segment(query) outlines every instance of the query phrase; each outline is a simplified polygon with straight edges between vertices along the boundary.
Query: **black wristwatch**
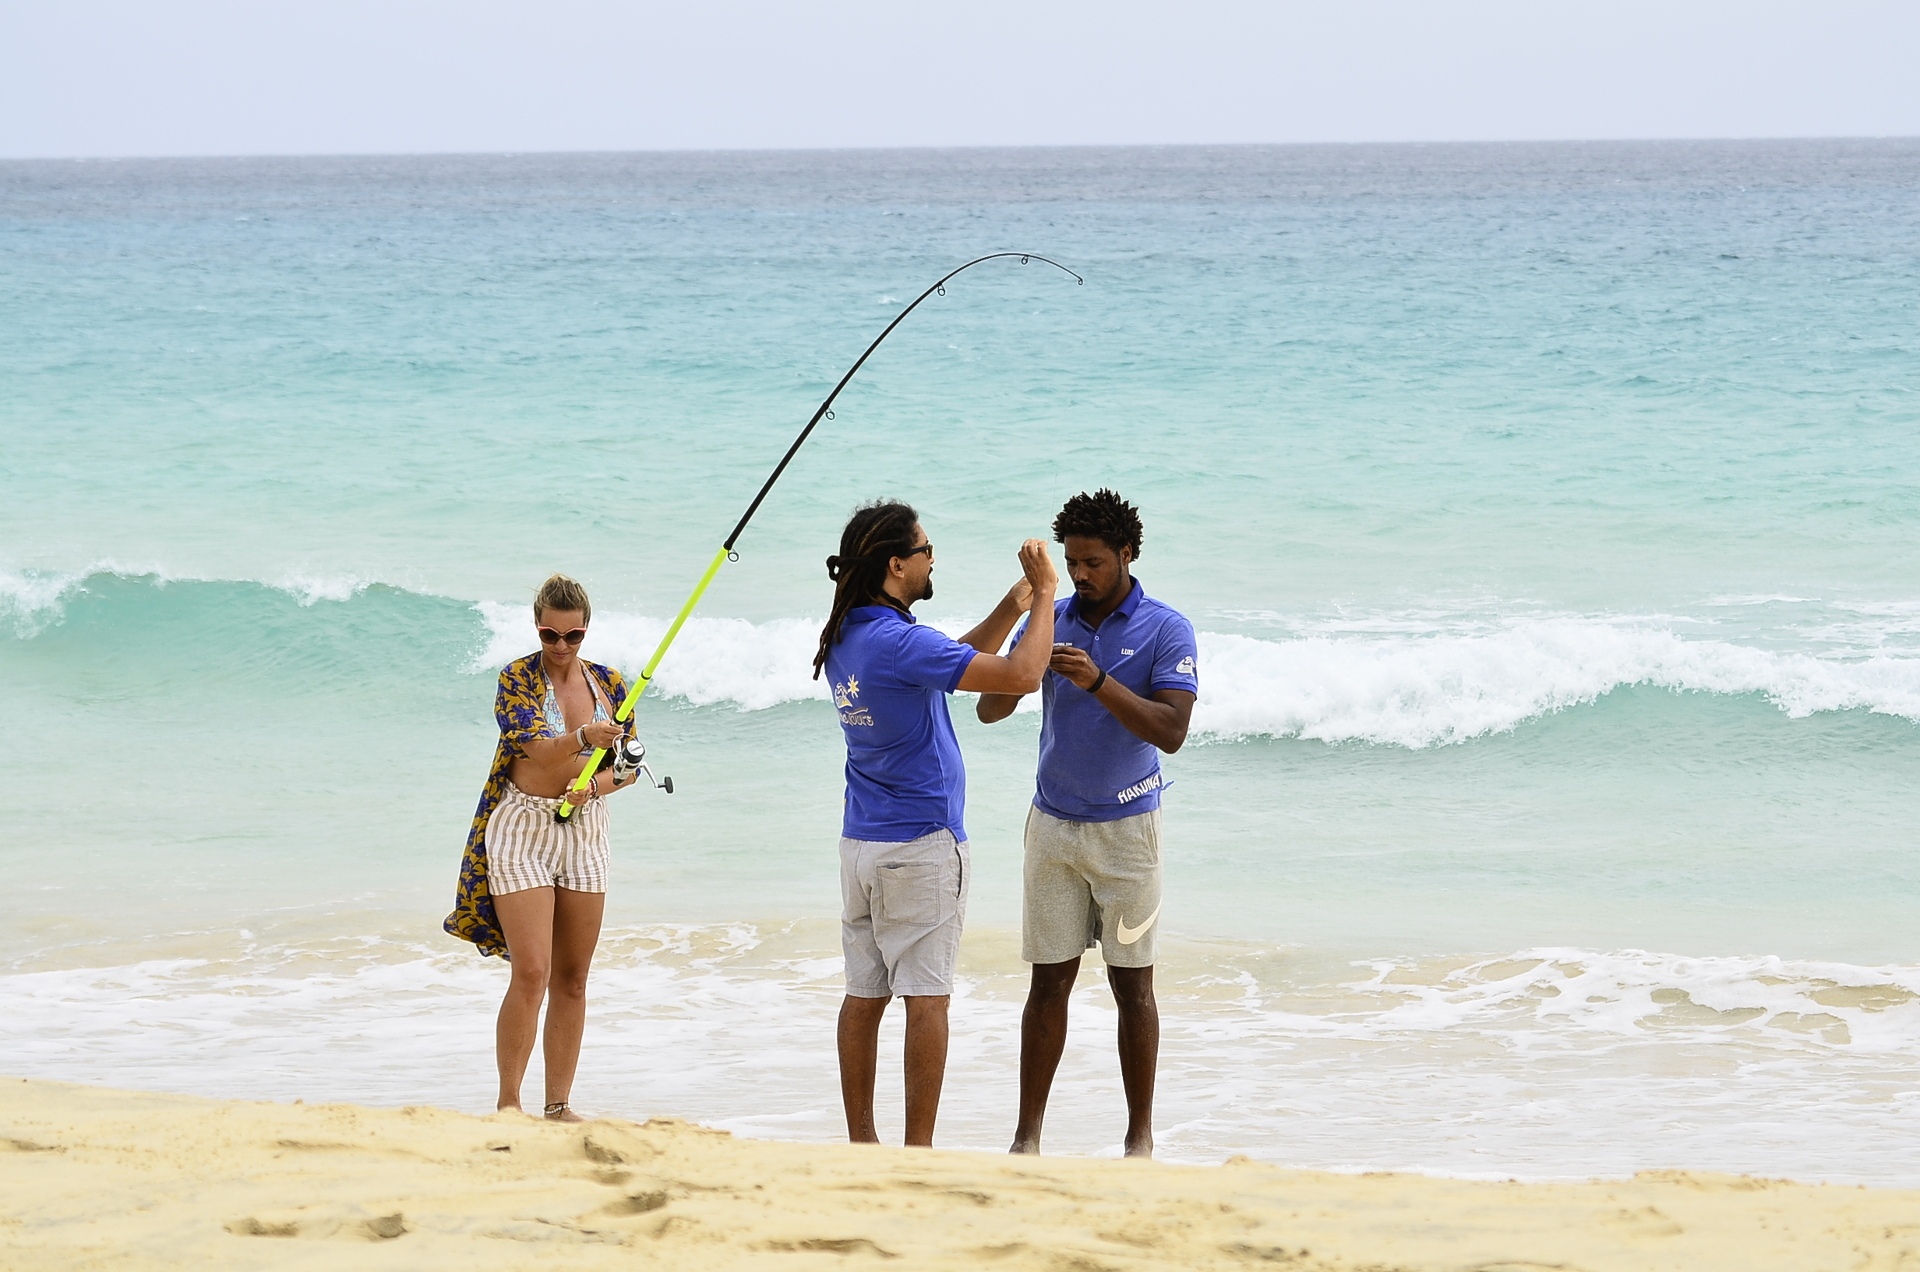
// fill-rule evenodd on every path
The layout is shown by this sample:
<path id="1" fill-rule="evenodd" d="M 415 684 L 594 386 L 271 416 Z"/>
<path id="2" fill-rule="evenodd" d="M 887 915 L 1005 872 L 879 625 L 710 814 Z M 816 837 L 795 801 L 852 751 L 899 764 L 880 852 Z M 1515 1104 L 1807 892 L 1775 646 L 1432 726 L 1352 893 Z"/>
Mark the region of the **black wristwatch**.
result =
<path id="1" fill-rule="evenodd" d="M 1096 695 L 1105 683 L 1108 677 L 1105 670 L 1101 669 L 1097 679 L 1085 692 Z"/>

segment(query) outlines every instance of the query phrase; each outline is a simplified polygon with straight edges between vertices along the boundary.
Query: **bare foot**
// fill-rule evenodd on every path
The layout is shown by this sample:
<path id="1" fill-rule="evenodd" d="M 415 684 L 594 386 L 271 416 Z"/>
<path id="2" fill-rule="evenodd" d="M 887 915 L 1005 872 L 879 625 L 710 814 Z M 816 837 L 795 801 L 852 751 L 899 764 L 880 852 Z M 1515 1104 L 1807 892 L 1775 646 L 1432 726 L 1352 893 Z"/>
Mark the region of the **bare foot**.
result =
<path id="1" fill-rule="evenodd" d="M 1137 1136 L 1129 1136 L 1125 1145 L 1125 1156 L 1129 1158 L 1152 1159 L 1154 1151 L 1154 1141 L 1150 1132 L 1145 1132 Z"/>
<path id="2" fill-rule="evenodd" d="M 572 1123 L 579 1123 L 588 1120 L 563 1103 L 556 1106 L 550 1104 L 544 1115 L 546 1120 L 555 1122 Z"/>
<path id="3" fill-rule="evenodd" d="M 1039 1143 L 1037 1139 L 1029 1139 L 1017 1138 L 1008 1150 L 1010 1155 L 1040 1155 Z"/>

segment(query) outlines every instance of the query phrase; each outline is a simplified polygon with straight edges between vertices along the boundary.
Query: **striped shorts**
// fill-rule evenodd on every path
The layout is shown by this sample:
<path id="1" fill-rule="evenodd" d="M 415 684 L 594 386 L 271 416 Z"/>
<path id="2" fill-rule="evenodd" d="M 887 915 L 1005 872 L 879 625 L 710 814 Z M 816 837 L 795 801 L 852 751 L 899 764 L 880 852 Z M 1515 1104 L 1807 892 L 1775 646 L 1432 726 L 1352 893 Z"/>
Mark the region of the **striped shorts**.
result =
<path id="1" fill-rule="evenodd" d="M 561 800 L 528 795 L 510 782 L 487 822 L 485 837 L 489 891 L 496 896 L 541 887 L 557 887 L 579 892 L 604 893 L 607 889 L 609 858 L 608 819 L 604 799 L 594 799 L 579 807 L 563 825 L 553 819 Z"/>

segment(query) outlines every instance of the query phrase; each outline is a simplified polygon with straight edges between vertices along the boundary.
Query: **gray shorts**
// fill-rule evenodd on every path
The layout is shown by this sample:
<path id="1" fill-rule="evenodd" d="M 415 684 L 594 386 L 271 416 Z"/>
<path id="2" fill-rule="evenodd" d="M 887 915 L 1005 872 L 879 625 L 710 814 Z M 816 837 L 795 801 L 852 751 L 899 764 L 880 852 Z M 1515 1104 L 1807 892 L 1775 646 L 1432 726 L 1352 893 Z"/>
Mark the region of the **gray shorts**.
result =
<path id="1" fill-rule="evenodd" d="M 1025 833 L 1022 959 L 1032 964 L 1069 962 L 1098 943 L 1108 966 L 1146 968 L 1155 962 L 1157 924 L 1162 902 L 1161 815 L 1158 809 L 1108 822 L 1068 822 L 1034 807 L 1029 810 Z"/>
<path id="2" fill-rule="evenodd" d="M 840 839 L 841 878 L 843 894 L 842 936 L 846 967 L 846 994 L 853 997 L 944 996 L 951 992 L 970 879 L 969 846 L 944 829 L 903 844 Z"/>

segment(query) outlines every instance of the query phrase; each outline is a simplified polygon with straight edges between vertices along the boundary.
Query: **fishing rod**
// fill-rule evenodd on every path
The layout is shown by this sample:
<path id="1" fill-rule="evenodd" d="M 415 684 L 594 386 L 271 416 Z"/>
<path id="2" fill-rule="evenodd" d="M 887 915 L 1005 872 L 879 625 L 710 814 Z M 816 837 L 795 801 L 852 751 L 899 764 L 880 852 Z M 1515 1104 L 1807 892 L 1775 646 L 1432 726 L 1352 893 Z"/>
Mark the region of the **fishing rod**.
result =
<path id="1" fill-rule="evenodd" d="M 657 667 L 723 564 L 740 559 L 734 546 L 780 477 L 821 420 L 834 418 L 832 404 L 860 368 L 902 321 L 930 296 L 945 295 L 947 283 L 962 272 L 987 261 L 1016 257 L 1022 266 L 1036 260 L 1071 275 L 1079 286 L 1084 284 L 1084 278 L 1056 261 L 1033 253 L 996 252 L 971 260 L 949 272 L 920 294 L 895 317 L 842 376 L 805 425 L 726 538 L 614 714 L 614 722 L 624 724 L 651 682 Z M 578 806 L 575 801 L 601 767 L 608 750 L 597 747 L 555 812 L 555 821 L 566 823 Z M 638 747 L 637 740 L 622 740 L 618 761 L 623 769 L 637 766 L 628 749 Z M 663 786 L 671 794 L 670 778 Z"/>

